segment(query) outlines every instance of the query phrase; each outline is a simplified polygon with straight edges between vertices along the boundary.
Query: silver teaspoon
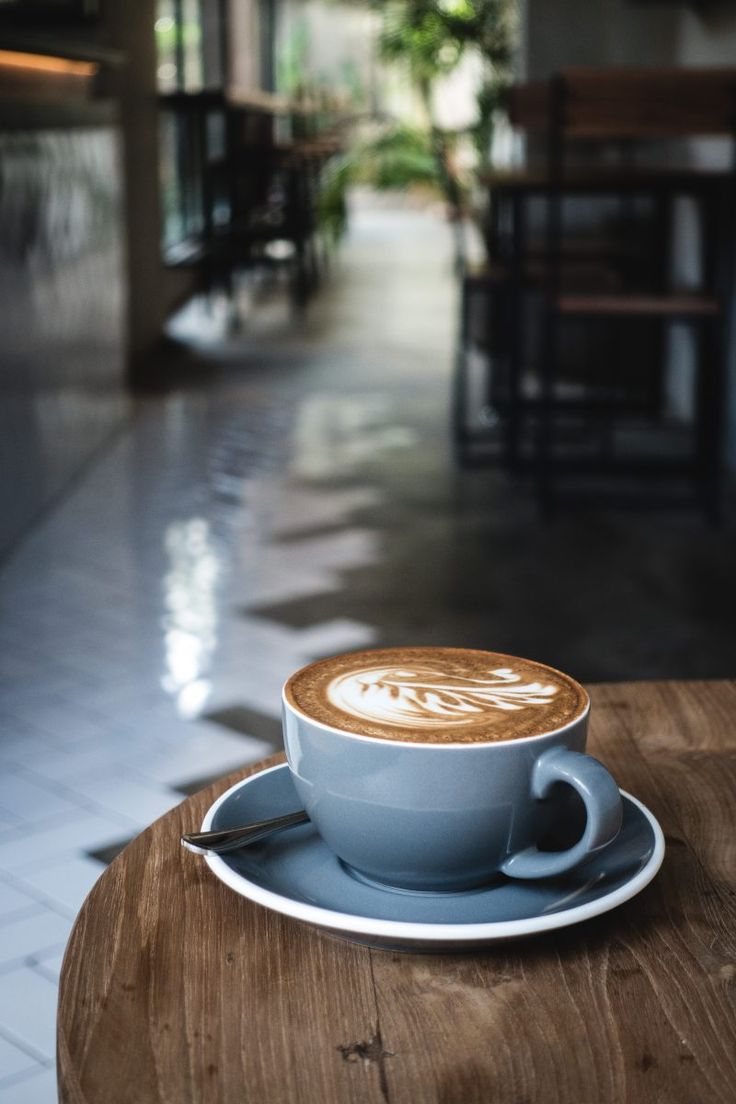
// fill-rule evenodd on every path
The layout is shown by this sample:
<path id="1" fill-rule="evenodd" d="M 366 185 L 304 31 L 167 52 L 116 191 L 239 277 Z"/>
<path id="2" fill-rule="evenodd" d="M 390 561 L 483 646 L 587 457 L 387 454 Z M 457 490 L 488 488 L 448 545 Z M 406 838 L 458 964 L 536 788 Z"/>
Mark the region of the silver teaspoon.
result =
<path id="1" fill-rule="evenodd" d="M 309 821 L 309 816 L 303 811 L 298 811 L 271 819 L 263 820 L 246 825 L 221 830 L 190 833 L 185 834 L 180 837 L 181 844 L 190 851 L 200 854 L 219 853 L 230 851 L 257 841 L 270 834 Z"/>

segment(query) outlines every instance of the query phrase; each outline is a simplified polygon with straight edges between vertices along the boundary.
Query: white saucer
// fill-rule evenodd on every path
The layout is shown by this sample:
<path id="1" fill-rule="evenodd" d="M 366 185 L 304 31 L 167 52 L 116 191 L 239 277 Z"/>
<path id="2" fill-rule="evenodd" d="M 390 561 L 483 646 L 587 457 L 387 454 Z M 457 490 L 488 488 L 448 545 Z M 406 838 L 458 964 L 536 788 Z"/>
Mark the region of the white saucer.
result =
<path id="1" fill-rule="evenodd" d="M 490 886 L 464 893 L 416 894 L 385 890 L 357 881 L 326 846 L 310 823 L 289 829 L 243 849 L 204 860 L 218 878 L 235 891 L 261 905 L 301 921 L 318 926 L 350 940 L 396 950 L 459 951 L 528 936 L 575 924 L 609 911 L 638 894 L 654 877 L 664 857 L 664 838 L 656 818 L 641 802 L 622 791 L 625 812 L 621 832 L 612 844 L 568 875 L 531 882 L 516 881 L 502 876 Z M 203 830 L 224 828 L 293 811 L 300 807 L 286 764 L 264 770 L 236 784 L 214 803 L 205 816 Z"/>

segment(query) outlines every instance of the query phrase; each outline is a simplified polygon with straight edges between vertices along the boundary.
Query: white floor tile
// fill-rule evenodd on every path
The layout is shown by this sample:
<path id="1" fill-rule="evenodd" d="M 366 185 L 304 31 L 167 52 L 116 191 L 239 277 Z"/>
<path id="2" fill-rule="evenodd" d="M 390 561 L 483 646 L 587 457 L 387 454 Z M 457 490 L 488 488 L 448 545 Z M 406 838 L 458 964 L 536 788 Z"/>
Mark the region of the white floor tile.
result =
<path id="1" fill-rule="evenodd" d="M 35 1069 L 40 1072 L 39 1062 L 17 1046 L 0 1036 L 0 1089 L 4 1083 L 22 1073 Z"/>
<path id="2" fill-rule="evenodd" d="M 64 955 L 64 950 L 49 952 L 42 951 L 35 954 L 31 957 L 27 964 L 31 966 L 34 970 L 55 983 L 58 983 L 60 976 Z"/>
<path id="3" fill-rule="evenodd" d="M 335 575 L 326 570 L 297 570 L 289 566 L 280 567 L 274 566 L 264 566 L 256 572 L 246 575 L 239 592 L 242 596 L 243 604 L 250 606 L 265 606 L 275 603 L 296 600 L 318 594 L 340 590 L 340 581 Z"/>
<path id="4" fill-rule="evenodd" d="M 281 718 L 281 691 L 285 678 L 297 668 L 309 661 L 307 656 L 303 661 L 287 668 L 285 673 L 268 671 L 255 671 L 251 668 L 242 667 L 237 675 L 218 681 L 213 688 L 213 693 L 207 707 L 209 712 L 213 713 L 221 709 L 238 705 L 248 706 L 272 718 Z"/>
<path id="5" fill-rule="evenodd" d="M 24 912 L 37 904 L 36 899 L 27 895 L 16 887 L 9 884 L 3 880 L 0 880 L 0 926 L 8 919 L 12 918 L 19 912 Z"/>
<path id="6" fill-rule="evenodd" d="M 69 788 L 93 803 L 97 808 L 127 817 L 141 826 L 147 826 L 181 801 L 183 797 L 167 787 L 143 780 L 128 772 L 119 771 L 114 777 L 81 778 L 67 781 Z"/>
<path id="7" fill-rule="evenodd" d="M 24 830 L 33 830 L 33 826 L 51 817 L 79 811 L 79 804 L 61 796 L 41 783 L 28 779 L 22 772 L 14 771 L 0 774 L 0 805 L 28 824 L 24 826 Z"/>
<path id="8" fill-rule="evenodd" d="M 46 655 L 48 643 L 45 639 L 39 641 L 35 633 L 27 630 L 20 636 L 16 635 L 16 649 L 19 642 L 24 641 L 31 651 L 32 661 L 24 654 L 22 658 L 24 663 L 28 663 L 29 668 L 9 681 L 3 680 L 3 696 L 7 693 L 9 700 L 19 700 L 22 696 L 35 687 L 37 691 L 42 690 L 44 697 L 60 695 L 62 687 L 68 684 L 76 685 L 85 684 L 88 680 L 87 673 L 68 665 L 65 661 L 69 654 L 73 654 L 74 648 L 70 643 L 62 649 L 54 648 Z M 77 609 L 68 618 L 69 624 L 78 624 L 84 610 Z M 38 652 L 39 644 L 42 648 L 43 659 Z M 27 604 L 28 599 L 21 598 L 22 603 Z M 2 680 L 2 668 L 0 664 L 0 680 Z"/>
<path id="9" fill-rule="evenodd" d="M 5 682 L 12 683 L 16 681 L 37 676 L 37 666 L 27 654 L 20 654 L 9 649 L 4 649 L 0 654 L 0 678 Z"/>
<path id="10" fill-rule="evenodd" d="M 24 966 L 0 976 L 0 1030 L 7 1038 L 29 1046 L 44 1059 L 52 1059 L 55 1053 L 55 1038 L 57 986 L 28 967 Z"/>
<path id="11" fill-rule="evenodd" d="M 114 733 L 110 733 L 106 742 L 109 747 L 112 738 L 124 754 L 128 755 L 128 749 L 132 748 L 135 753 L 144 756 L 147 749 L 155 750 L 160 747 L 173 746 L 186 741 L 196 732 L 205 736 L 213 733 L 212 727 L 205 722 L 185 719 L 177 714 L 174 705 L 170 699 L 151 708 L 143 708 L 137 703 L 132 704 L 126 713 L 125 720 Z"/>
<path id="12" fill-rule="evenodd" d="M 59 698 L 51 702 L 39 702 L 34 705 L 30 702 L 18 715 L 19 719 L 38 729 L 40 734 L 52 739 L 58 745 L 71 745 L 82 738 L 97 736 L 105 728 L 106 720 L 103 716 L 93 716 L 79 704 Z"/>
<path id="13" fill-rule="evenodd" d="M 69 785 L 71 780 L 113 772 L 127 761 L 125 739 L 121 736 L 103 740 L 96 740 L 72 751 L 56 749 L 33 759 L 33 773 L 50 783 L 62 786 Z"/>
<path id="14" fill-rule="evenodd" d="M 80 910 L 88 892 L 105 869 L 105 863 L 82 854 L 76 858 L 58 859 L 41 867 L 36 866 L 23 872 L 21 880 L 23 884 L 41 892 L 55 903 L 62 905 L 73 917 Z"/>
<path id="15" fill-rule="evenodd" d="M 86 856 L 55 860 L 41 867 L 36 866 L 23 872 L 21 879 L 22 883 L 42 893 L 68 911 L 72 917 L 76 915 L 90 890 L 105 869 L 105 864 Z M 2 929 L 0 929 L 0 940 L 2 937 Z"/>
<path id="16" fill-rule="evenodd" d="M 293 670 L 293 663 L 303 665 L 305 654 L 296 648 L 282 651 L 279 655 L 266 657 L 259 654 L 258 650 L 240 646 L 237 650 L 233 649 L 236 658 L 223 667 L 223 673 L 228 682 L 240 682 L 244 688 L 265 683 L 271 688 L 275 687 L 275 704 L 280 710 L 281 689 L 284 681 Z M 212 681 L 215 688 L 224 680 L 216 674 Z"/>
<path id="17" fill-rule="evenodd" d="M 39 1067 L 39 1071 L 4 1088 L 0 1088 L 0 1104 L 56 1104 L 58 1098 L 56 1072 L 53 1067 Z"/>
<path id="18" fill-rule="evenodd" d="M 4 695 L 1 703 L 4 710 L 16 717 L 21 721 L 25 721 L 47 732 L 49 723 L 53 734 L 54 725 L 61 711 L 67 703 L 54 692 L 48 691 L 40 679 L 36 690 L 31 694 L 25 694 L 23 699 L 19 700 L 17 695 Z"/>
<path id="19" fill-rule="evenodd" d="M 368 648 L 376 642 L 377 636 L 376 630 L 371 625 L 345 618 L 317 624 L 299 632 L 299 644 L 307 656 L 319 657 L 333 655 L 340 652 Z"/>
<path id="20" fill-rule="evenodd" d="M 290 570 L 293 576 L 313 570 L 322 571 L 328 569 L 343 570 L 349 567 L 360 566 L 374 562 L 377 556 L 376 535 L 373 531 L 360 529 L 346 529 L 318 537 L 301 540 L 297 542 L 270 546 L 268 550 L 268 568 L 279 570 Z"/>
<path id="21" fill-rule="evenodd" d="M 338 491 L 313 491 L 300 487 L 298 491 L 290 488 L 282 479 L 278 485 L 265 487 L 263 491 L 269 495 L 273 503 L 272 512 L 272 531 L 282 534 L 293 533 L 345 522 L 355 510 L 375 505 L 380 501 L 380 494 L 376 489 L 367 487 Z"/>
<path id="22" fill-rule="evenodd" d="M 280 678 L 284 671 L 289 671 L 304 654 L 300 647 L 298 633 L 293 630 L 281 641 L 271 641 L 259 639 L 261 633 L 252 631 L 257 619 L 248 617 L 239 617 L 223 627 L 221 635 L 220 653 L 217 664 L 211 674 L 211 681 L 216 685 L 223 674 L 227 676 L 245 671 L 250 667 L 275 672 Z"/>
<path id="23" fill-rule="evenodd" d="M 0 832 L 6 828 L 14 826 L 20 823 L 20 818 L 4 809 L 0 807 Z"/>
<path id="24" fill-rule="evenodd" d="M 163 693 L 158 683 L 158 672 L 155 678 L 148 671 L 146 678 L 140 678 L 129 672 L 125 676 L 112 680 L 79 695 L 79 699 L 88 708 L 101 716 L 104 724 L 128 725 L 128 718 L 132 708 L 154 704 L 163 698 Z"/>
<path id="25" fill-rule="evenodd" d="M 218 733 L 213 725 L 214 734 L 205 736 L 198 735 L 181 746 L 160 752 L 145 760 L 141 760 L 135 771 L 157 782 L 172 785 L 183 783 L 195 778 L 223 774 L 264 757 L 272 752 L 272 747 L 262 741 L 245 736 L 232 736 L 226 732 Z"/>
<path id="26" fill-rule="evenodd" d="M 0 843 L 0 869 L 21 874 L 29 864 L 83 850 L 91 850 L 113 843 L 130 835 L 139 828 L 139 824 L 129 818 L 103 816 L 91 813 L 79 815 L 74 819 L 48 829 Z"/>
<path id="27" fill-rule="evenodd" d="M 38 911 L 35 915 L 27 916 L 20 920 L 10 921 L 0 928 L 0 966 L 23 959 L 38 951 L 65 945 L 72 925 L 72 918 L 66 918 L 44 906 L 38 904 Z"/>
<path id="28" fill-rule="evenodd" d="M 53 741 L 41 733 L 31 731 L 28 727 L 16 723 L 11 728 L 6 720 L 0 718 L 0 769 L 5 770 L 20 766 L 32 762 L 43 761 L 44 757 L 54 750 Z"/>
<path id="29" fill-rule="evenodd" d="M 68 685 L 68 680 L 61 680 L 51 669 L 51 664 L 39 663 L 37 658 L 35 677 L 14 681 L 10 684 L 5 683 L 0 690 L 0 701 L 4 710 L 19 717 L 29 714 L 37 710 L 41 700 L 54 702 L 58 700 L 62 689 Z M 39 678 L 39 667 L 43 671 L 42 682 Z"/>

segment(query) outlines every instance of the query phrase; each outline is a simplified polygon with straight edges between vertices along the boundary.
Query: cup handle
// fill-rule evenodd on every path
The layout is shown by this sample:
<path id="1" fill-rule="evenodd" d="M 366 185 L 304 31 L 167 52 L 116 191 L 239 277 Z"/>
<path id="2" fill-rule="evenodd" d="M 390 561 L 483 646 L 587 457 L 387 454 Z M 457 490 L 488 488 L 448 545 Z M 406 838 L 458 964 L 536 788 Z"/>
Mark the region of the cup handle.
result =
<path id="1" fill-rule="evenodd" d="M 617 784 L 604 766 L 592 756 L 564 748 L 557 747 L 542 753 L 534 764 L 531 780 L 532 795 L 538 799 L 544 798 L 555 783 L 563 782 L 572 786 L 584 801 L 587 817 L 585 829 L 580 840 L 570 848 L 561 852 L 543 852 L 533 845 L 511 856 L 501 867 L 502 872 L 511 877 L 522 879 L 533 879 L 559 875 L 569 870 L 612 841 L 620 830 L 622 819 L 622 800 Z"/>

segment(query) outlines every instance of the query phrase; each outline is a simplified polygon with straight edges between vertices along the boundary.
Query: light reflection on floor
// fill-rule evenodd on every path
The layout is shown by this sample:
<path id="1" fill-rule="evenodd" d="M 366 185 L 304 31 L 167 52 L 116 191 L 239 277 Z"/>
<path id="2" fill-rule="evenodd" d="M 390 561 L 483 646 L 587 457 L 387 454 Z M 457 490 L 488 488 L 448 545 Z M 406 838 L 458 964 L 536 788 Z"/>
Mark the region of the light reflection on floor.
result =
<path id="1" fill-rule="evenodd" d="M 162 622 L 165 648 L 165 672 L 161 682 L 162 688 L 173 697 L 180 716 L 186 719 L 195 717 L 203 712 L 211 691 L 210 672 L 212 654 L 217 644 L 218 612 L 215 592 L 221 578 L 220 562 L 211 541 L 209 522 L 202 518 L 192 518 L 186 521 L 170 523 L 165 533 L 164 542 L 171 569 L 164 575 L 163 582 L 165 615 Z"/>

